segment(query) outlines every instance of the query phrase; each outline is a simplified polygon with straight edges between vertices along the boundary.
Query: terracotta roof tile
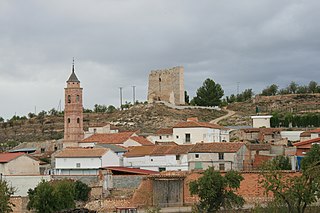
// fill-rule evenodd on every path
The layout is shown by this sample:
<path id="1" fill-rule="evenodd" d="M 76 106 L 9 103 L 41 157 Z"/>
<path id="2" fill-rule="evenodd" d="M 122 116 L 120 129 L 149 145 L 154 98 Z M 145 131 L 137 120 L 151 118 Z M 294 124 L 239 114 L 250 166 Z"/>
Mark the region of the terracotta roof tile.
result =
<path id="1" fill-rule="evenodd" d="M 195 153 L 195 152 L 202 153 L 220 153 L 218 152 L 230 153 L 237 152 L 241 147 L 245 145 L 245 143 L 235 142 L 215 142 L 213 143 L 197 143 L 190 151 L 190 152 Z"/>
<path id="2" fill-rule="evenodd" d="M 148 175 L 151 174 L 159 174 L 159 172 L 155 171 L 148 170 L 135 168 L 122 167 L 118 167 L 115 166 L 111 167 L 104 167 L 101 169 L 107 169 L 113 171 L 124 172 L 136 174 Z"/>
<path id="3" fill-rule="evenodd" d="M 320 128 L 316 128 L 318 129 L 310 130 L 310 133 L 320 133 Z"/>
<path id="4" fill-rule="evenodd" d="M 147 155 L 151 155 L 149 154 L 153 151 L 154 147 L 155 146 L 136 146 L 134 147 L 130 147 L 129 151 L 124 154 L 123 156 L 126 157 L 139 157 Z"/>
<path id="5" fill-rule="evenodd" d="M 304 131 L 306 132 L 302 132 L 300 135 L 300 137 L 311 137 L 311 132 L 309 131 Z"/>
<path id="6" fill-rule="evenodd" d="M 119 133 L 115 133 L 99 134 L 95 134 L 87 138 L 83 139 L 80 143 L 89 143 L 91 142 L 112 144 L 121 144 L 128 140 L 135 132 L 121 132 Z"/>
<path id="7" fill-rule="evenodd" d="M 268 150 L 272 149 L 271 148 L 271 145 L 269 144 L 247 144 L 248 149 L 252 151 Z"/>
<path id="8" fill-rule="evenodd" d="M 109 149 L 105 148 L 87 148 L 75 147 L 71 147 L 63 150 L 54 157 L 59 158 L 65 157 L 64 158 L 68 157 L 70 158 L 87 157 L 100 157 L 104 155 Z"/>
<path id="9" fill-rule="evenodd" d="M 317 138 L 316 138 L 304 141 L 293 143 L 293 146 L 301 146 L 314 143 L 320 143 L 320 137 L 319 137 Z"/>
<path id="10" fill-rule="evenodd" d="M 16 152 L 18 153 L 0 153 L 0 163 L 7 163 L 16 158 L 21 156 L 25 154 L 26 153 L 20 152 Z"/>
<path id="11" fill-rule="evenodd" d="M 129 138 L 135 141 L 144 146 L 153 146 L 154 144 L 152 142 L 145 138 L 141 136 L 133 136 Z"/>
<path id="12" fill-rule="evenodd" d="M 155 133 L 158 135 L 172 135 L 173 133 L 173 128 L 162 128 L 164 129 L 160 129 Z"/>
<path id="13" fill-rule="evenodd" d="M 224 127 L 216 124 L 205 122 L 199 122 L 191 120 L 192 121 L 181 122 L 175 125 L 173 128 L 184 128 L 201 127 L 217 129 L 228 129 Z"/>

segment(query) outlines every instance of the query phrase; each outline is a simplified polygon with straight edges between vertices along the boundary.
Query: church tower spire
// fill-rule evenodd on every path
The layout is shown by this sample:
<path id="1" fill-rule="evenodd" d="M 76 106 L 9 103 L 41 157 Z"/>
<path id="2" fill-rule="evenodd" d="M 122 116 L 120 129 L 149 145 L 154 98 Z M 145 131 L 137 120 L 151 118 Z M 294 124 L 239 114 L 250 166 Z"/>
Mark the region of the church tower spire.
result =
<path id="1" fill-rule="evenodd" d="M 64 121 L 64 141 L 63 146 L 65 147 L 78 146 L 78 142 L 82 140 L 84 136 L 83 125 L 83 109 L 82 96 L 83 88 L 80 87 L 80 82 L 77 77 L 75 73 L 74 64 L 74 59 L 73 61 L 72 68 L 72 72 L 69 78 L 66 83 L 67 83 L 67 87 L 65 89 L 65 98 Z"/>

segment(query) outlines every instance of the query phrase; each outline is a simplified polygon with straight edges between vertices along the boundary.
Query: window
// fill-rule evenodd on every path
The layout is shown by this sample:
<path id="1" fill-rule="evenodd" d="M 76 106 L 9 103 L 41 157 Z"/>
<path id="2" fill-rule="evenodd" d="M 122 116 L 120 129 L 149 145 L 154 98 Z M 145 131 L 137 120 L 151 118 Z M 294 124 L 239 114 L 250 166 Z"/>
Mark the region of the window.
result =
<path id="1" fill-rule="evenodd" d="M 185 136 L 185 141 L 186 143 L 190 143 L 191 139 L 190 133 L 186 133 Z"/>
<path id="2" fill-rule="evenodd" d="M 162 139 L 162 136 L 159 136 L 159 139 Z"/>
<path id="3" fill-rule="evenodd" d="M 195 162 L 195 169 L 203 169 L 202 164 L 202 162 Z"/>
<path id="4" fill-rule="evenodd" d="M 71 121 L 70 117 L 69 119 L 68 117 L 68 123 L 72 122 Z"/>
<path id="5" fill-rule="evenodd" d="M 176 136 L 177 140 L 179 137 L 177 134 Z"/>
<path id="6" fill-rule="evenodd" d="M 224 153 L 218 153 L 219 155 L 219 160 L 224 160 Z"/>
<path id="7" fill-rule="evenodd" d="M 76 102 L 79 102 L 80 96 L 78 94 L 76 97 Z"/>
<path id="8" fill-rule="evenodd" d="M 150 160 L 153 162 L 153 159 Z"/>
<path id="9" fill-rule="evenodd" d="M 180 160 L 180 155 L 176 155 L 176 160 Z"/>
<path id="10" fill-rule="evenodd" d="M 76 167 L 79 168 L 81 167 L 81 164 L 80 163 L 76 163 Z"/>
<path id="11" fill-rule="evenodd" d="M 44 153 L 45 152 L 45 148 L 41 148 L 41 153 Z"/>
<path id="12" fill-rule="evenodd" d="M 71 103 L 71 97 L 72 96 L 68 95 L 68 103 Z"/>
<path id="13" fill-rule="evenodd" d="M 159 172 L 167 171 L 165 170 L 167 169 L 163 167 L 159 167 Z"/>
<path id="14" fill-rule="evenodd" d="M 224 171 L 225 169 L 225 164 L 219 164 L 219 169 L 220 171 Z"/>
<path id="15" fill-rule="evenodd" d="M 95 127 L 93 130 L 94 134 L 98 131 L 97 130 Z"/>
<path id="16" fill-rule="evenodd" d="M 199 158 L 199 154 L 195 154 L 195 158 Z"/>
<path id="17" fill-rule="evenodd" d="M 79 125 L 80 121 L 80 118 L 77 118 L 77 122 Z"/>
<path id="18" fill-rule="evenodd" d="M 56 147 L 55 145 L 54 150 L 57 151 L 58 149 L 57 145 Z"/>

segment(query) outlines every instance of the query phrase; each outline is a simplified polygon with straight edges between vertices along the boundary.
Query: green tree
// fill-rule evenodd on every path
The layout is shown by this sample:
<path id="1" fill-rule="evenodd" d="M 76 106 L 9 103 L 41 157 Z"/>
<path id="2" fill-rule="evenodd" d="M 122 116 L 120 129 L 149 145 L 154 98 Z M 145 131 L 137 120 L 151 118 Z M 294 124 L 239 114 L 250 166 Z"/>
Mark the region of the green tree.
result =
<path id="1" fill-rule="evenodd" d="M 109 105 L 107 108 L 107 112 L 110 113 L 114 113 L 112 112 L 116 111 L 116 107 L 112 106 L 114 105 Z"/>
<path id="2" fill-rule="evenodd" d="M 289 213 L 304 213 L 306 208 L 315 202 L 320 198 L 320 190 L 319 186 L 320 182 L 320 176 L 314 174 L 320 174 L 319 168 L 320 162 L 320 155 L 319 145 L 313 145 L 310 150 L 302 161 L 302 174 L 300 175 L 291 176 L 278 170 L 276 166 L 271 162 L 264 165 L 262 174 L 263 178 L 260 180 L 260 184 L 266 189 L 266 193 L 272 192 L 274 196 L 273 204 L 274 203 L 280 206 L 286 206 Z"/>
<path id="3" fill-rule="evenodd" d="M 224 92 L 220 84 L 215 83 L 213 80 L 208 78 L 209 79 L 206 79 L 201 87 L 197 89 L 196 97 L 194 97 L 194 101 L 195 105 L 202 106 L 219 106 L 221 102 L 221 99 L 224 94 Z"/>
<path id="4" fill-rule="evenodd" d="M 299 86 L 296 82 L 292 81 L 291 82 L 287 88 L 287 91 L 288 89 L 289 93 L 294 94 L 296 94 L 298 87 Z"/>
<path id="5" fill-rule="evenodd" d="M 35 189 L 29 189 L 28 193 L 29 201 L 27 205 L 28 210 L 34 209 L 37 213 L 47 212 L 48 213 L 52 213 L 59 210 L 57 202 L 57 199 L 54 193 L 54 188 L 50 183 L 43 180 L 43 181 L 38 184 Z"/>
<path id="6" fill-rule="evenodd" d="M 4 118 L 0 116 L 0 123 L 4 122 Z"/>
<path id="7" fill-rule="evenodd" d="M 13 203 L 10 202 L 10 197 L 14 192 L 15 191 L 13 187 L 10 187 L 6 181 L 4 180 L 0 180 L 0 212 L 5 213 L 13 212 L 12 211 Z"/>
<path id="8" fill-rule="evenodd" d="M 218 211 L 222 207 L 228 209 L 234 207 L 240 207 L 244 205 L 244 200 L 241 196 L 236 194 L 236 190 L 240 187 L 240 182 L 244 179 L 238 172 L 234 171 L 228 171 L 223 177 L 218 171 L 214 171 L 214 167 L 210 167 L 205 171 L 203 176 L 198 179 L 198 180 L 190 182 L 189 188 L 192 195 L 199 195 L 200 201 L 197 207 L 200 212 L 214 212 Z"/>
<path id="9" fill-rule="evenodd" d="M 266 96 L 273 96 L 277 94 L 278 90 L 278 86 L 274 84 L 273 84 L 269 86 L 262 90 L 262 91 L 261 95 Z"/>
<path id="10" fill-rule="evenodd" d="M 308 87 L 309 92 L 312 93 L 316 93 L 317 92 L 317 88 L 318 86 L 317 82 L 313 81 L 310 81 Z"/>
<path id="11" fill-rule="evenodd" d="M 188 91 L 184 91 L 185 99 L 185 103 L 189 104 L 189 96 L 187 92 Z"/>
<path id="12" fill-rule="evenodd" d="M 266 163 L 270 163 L 273 168 L 277 170 L 291 170 L 291 166 L 290 159 L 286 156 L 277 156 L 274 158 L 269 162 Z"/>
<path id="13" fill-rule="evenodd" d="M 87 201 L 89 197 L 89 193 L 91 190 L 91 188 L 86 184 L 78 180 L 75 183 L 75 200 L 82 201 Z"/>

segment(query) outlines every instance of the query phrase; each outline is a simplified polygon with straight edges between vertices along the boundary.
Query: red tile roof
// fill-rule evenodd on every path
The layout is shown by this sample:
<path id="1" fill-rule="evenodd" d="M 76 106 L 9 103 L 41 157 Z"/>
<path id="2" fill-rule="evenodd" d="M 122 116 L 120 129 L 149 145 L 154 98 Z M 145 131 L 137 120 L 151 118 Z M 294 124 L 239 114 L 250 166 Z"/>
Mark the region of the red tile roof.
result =
<path id="1" fill-rule="evenodd" d="M 153 146 L 154 144 L 152 142 L 145 138 L 141 136 L 133 136 L 129 138 L 135 141 L 144 146 Z"/>
<path id="2" fill-rule="evenodd" d="M 187 128 L 200 127 L 216 129 L 228 129 L 224 127 L 216 124 L 205 122 L 201 122 L 190 120 L 192 121 L 181 122 L 175 125 L 173 128 Z"/>
<path id="3" fill-rule="evenodd" d="M 113 171 L 123 172 L 130 173 L 146 175 L 153 174 L 159 174 L 159 172 L 148 170 L 135 168 L 121 167 L 104 167 L 101 169 L 107 169 Z"/>
<path id="4" fill-rule="evenodd" d="M 195 152 L 200 153 L 217 153 L 221 152 L 228 153 L 233 153 L 238 151 L 241 147 L 245 145 L 245 143 L 235 142 L 216 142 L 212 143 L 197 143 L 190 151 L 190 152 L 195 153 Z"/>
<path id="5" fill-rule="evenodd" d="M 69 147 L 65 149 L 64 149 L 54 157 L 59 158 L 70 158 L 87 157 L 100 157 L 104 155 L 109 149 L 105 148 L 91 148 L 71 147 L 69 149 Z"/>
<path id="6" fill-rule="evenodd" d="M 304 131 L 306 132 L 302 132 L 300 135 L 300 137 L 311 137 L 311 132 L 309 131 Z"/>
<path id="7" fill-rule="evenodd" d="M 158 135 L 172 135 L 173 133 L 173 128 L 162 128 L 164 129 L 160 129 L 155 133 Z"/>
<path id="8" fill-rule="evenodd" d="M 320 137 L 319 137 L 317 138 L 316 138 L 304 141 L 293 143 L 293 145 L 297 147 L 307 145 L 311 144 L 310 145 L 313 143 L 320 143 Z"/>
<path id="9" fill-rule="evenodd" d="M 310 133 L 320 133 L 320 128 L 316 128 L 318 129 L 310 130 Z"/>
<path id="10" fill-rule="evenodd" d="M 149 154 L 153 151 L 154 147 L 155 146 L 137 146 L 133 147 L 129 147 L 131 148 L 122 156 L 129 157 L 139 157 L 147 155 L 151 155 Z"/>
<path id="11" fill-rule="evenodd" d="M 95 134 L 87 138 L 83 139 L 80 143 L 92 143 L 94 142 L 98 143 L 117 144 L 122 144 L 130 138 L 136 132 L 122 132 L 118 133 L 114 133 L 100 134 Z"/>
<path id="12" fill-rule="evenodd" d="M 25 154 L 26 153 L 20 152 L 16 153 L 0 153 L 0 163 L 7 163 L 16 158 L 21 156 Z"/>

